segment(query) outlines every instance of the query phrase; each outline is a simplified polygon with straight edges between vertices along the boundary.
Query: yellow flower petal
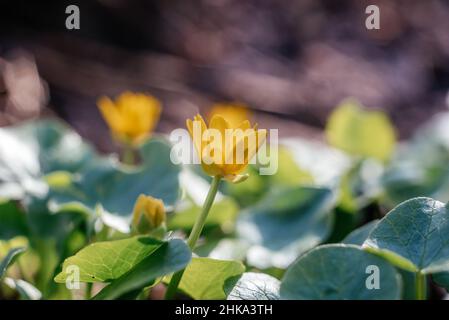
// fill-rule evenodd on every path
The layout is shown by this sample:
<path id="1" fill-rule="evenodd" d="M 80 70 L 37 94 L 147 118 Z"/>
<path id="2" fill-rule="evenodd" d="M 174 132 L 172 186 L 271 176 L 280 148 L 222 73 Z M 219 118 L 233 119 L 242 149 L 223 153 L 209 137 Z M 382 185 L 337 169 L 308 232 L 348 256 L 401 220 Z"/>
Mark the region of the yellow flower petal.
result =
<path id="1" fill-rule="evenodd" d="M 202 168 L 209 176 L 222 176 L 233 183 L 245 180 L 245 176 L 240 174 L 247 166 L 249 162 L 257 152 L 266 139 L 267 130 L 258 130 L 257 123 L 252 129 L 250 122 L 246 119 L 239 119 L 238 123 L 234 125 L 230 124 L 229 119 L 221 114 L 214 114 L 211 119 L 208 128 L 200 114 L 195 116 L 193 120 L 187 118 L 186 125 L 193 140 L 201 161 Z M 199 121 L 199 125 L 195 125 L 195 121 Z"/>
<path id="2" fill-rule="evenodd" d="M 115 102 L 108 98 L 104 97 L 99 99 L 98 106 L 103 116 L 111 131 L 113 137 L 122 143 L 135 145 L 139 143 L 150 135 L 159 120 L 161 109 L 160 102 L 152 96 L 127 91 L 123 93 L 117 98 Z"/>
<path id="3" fill-rule="evenodd" d="M 227 120 L 231 128 L 236 128 L 244 121 L 251 117 L 251 113 L 247 106 L 243 104 L 239 103 L 228 103 L 230 104 L 223 103 L 215 104 L 212 108 L 209 113 L 209 119 L 212 119 L 216 115 L 220 115 Z"/>
<path id="4" fill-rule="evenodd" d="M 162 200 L 158 199 L 148 196 L 141 194 L 137 199 L 133 210 L 132 225 L 133 230 L 138 233 L 147 233 L 162 226 L 165 223 L 166 217 L 165 209 Z"/>

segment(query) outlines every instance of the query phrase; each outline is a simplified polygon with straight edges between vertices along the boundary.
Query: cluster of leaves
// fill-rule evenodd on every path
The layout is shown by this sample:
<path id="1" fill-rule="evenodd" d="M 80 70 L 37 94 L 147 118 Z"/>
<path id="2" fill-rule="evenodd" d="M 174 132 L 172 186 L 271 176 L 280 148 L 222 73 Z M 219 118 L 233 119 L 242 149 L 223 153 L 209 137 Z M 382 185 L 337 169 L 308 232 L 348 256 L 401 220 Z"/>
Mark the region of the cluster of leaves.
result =
<path id="1" fill-rule="evenodd" d="M 175 165 L 170 160 L 170 144 L 164 137 L 152 138 L 139 149 L 140 165 L 133 167 L 122 165 L 114 155 L 101 156 L 74 131 L 58 121 L 43 120 L 0 130 L 0 295 L 6 298 L 39 299 L 71 299 L 85 297 L 80 290 L 69 290 L 66 285 L 71 276 L 71 266 L 79 267 L 79 278 L 89 293 L 93 284 L 94 299 L 128 299 L 145 298 L 154 286 L 169 282 L 172 273 L 187 268 L 178 289 L 192 299 L 402 299 L 414 298 L 415 274 L 429 275 L 442 287 L 449 288 L 449 210 L 443 202 L 449 190 L 449 114 L 443 114 L 416 132 L 416 137 L 397 147 L 393 128 L 385 114 L 363 109 L 353 101 L 346 101 L 332 114 L 326 129 L 328 144 L 293 138 L 280 141 L 277 174 L 270 176 L 259 176 L 257 166 L 249 166 L 250 179 L 240 184 L 223 184 L 206 223 L 201 240 L 193 255 L 181 238 L 191 230 L 208 190 L 208 180 L 197 167 Z M 162 240 L 130 235 L 130 217 L 135 200 L 141 193 L 162 199 L 168 210 L 167 228 L 173 232 Z M 375 265 L 380 271 L 380 289 L 371 291 L 365 286 L 367 266 Z"/>

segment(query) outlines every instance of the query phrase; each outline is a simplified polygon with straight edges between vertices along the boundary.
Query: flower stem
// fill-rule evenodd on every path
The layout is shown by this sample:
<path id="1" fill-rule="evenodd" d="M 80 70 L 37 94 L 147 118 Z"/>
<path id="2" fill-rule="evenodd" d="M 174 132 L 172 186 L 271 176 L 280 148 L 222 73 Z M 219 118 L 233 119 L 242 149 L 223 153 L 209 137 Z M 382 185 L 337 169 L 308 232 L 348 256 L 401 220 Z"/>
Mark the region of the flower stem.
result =
<path id="1" fill-rule="evenodd" d="M 208 193 L 200 215 L 197 218 L 187 241 L 187 243 L 191 250 L 193 251 L 194 248 L 203 228 L 209 212 L 214 200 L 218 190 L 219 185 L 221 180 L 221 176 L 215 176 L 212 181 L 212 183 Z M 177 290 L 179 284 L 184 273 L 185 269 L 184 269 L 177 272 L 173 275 L 166 292 L 165 299 L 172 299 Z"/>
<path id="2" fill-rule="evenodd" d="M 427 286 L 426 279 L 426 275 L 421 273 L 422 272 L 417 272 L 416 275 L 415 284 L 416 300 L 426 300 L 427 292 Z"/>
<path id="3" fill-rule="evenodd" d="M 123 159 L 123 163 L 129 165 L 134 165 L 135 163 L 135 156 L 133 147 L 129 145 L 124 145 L 123 148 L 123 156 L 122 154 Z"/>

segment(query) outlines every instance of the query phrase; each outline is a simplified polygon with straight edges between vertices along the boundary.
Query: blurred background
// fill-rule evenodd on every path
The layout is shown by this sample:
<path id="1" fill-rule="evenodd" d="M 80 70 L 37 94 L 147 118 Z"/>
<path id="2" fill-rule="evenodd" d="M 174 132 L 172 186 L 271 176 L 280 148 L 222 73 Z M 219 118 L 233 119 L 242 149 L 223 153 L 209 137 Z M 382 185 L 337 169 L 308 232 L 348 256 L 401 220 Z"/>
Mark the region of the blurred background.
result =
<path id="1" fill-rule="evenodd" d="M 297 136 L 320 139 L 328 115 L 342 99 L 350 96 L 359 99 L 366 107 L 382 109 L 389 114 L 402 139 L 410 137 L 416 127 L 436 113 L 446 108 L 446 97 L 449 86 L 449 2 L 441 0 L 299 0 L 295 1 L 253 0 L 244 1 L 230 0 L 173 1 L 151 0 L 29 1 L 1 1 L 0 8 L 0 125 L 5 126 L 36 117 L 56 115 L 68 122 L 83 136 L 94 142 L 103 151 L 112 151 L 114 147 L 96 106 L 96 100 L 103 95 L 115 96 L 126 90 L 150 92 L 162 101 L 165 108 L 157 131 L 168 132 L 184 125 L 184 120 L 200 110 L 204 112 L 214 102 L 239 101 L 251 107 L 261 127 L 280 128 L 280 137 Z M 371 4 L 378 5 L 381 13 L 381 30 L 365 29 L 365 8 Z M 81 30 L 67 30 L 65 7 L 71 4 L 79 5 L 81 15 Z"/>

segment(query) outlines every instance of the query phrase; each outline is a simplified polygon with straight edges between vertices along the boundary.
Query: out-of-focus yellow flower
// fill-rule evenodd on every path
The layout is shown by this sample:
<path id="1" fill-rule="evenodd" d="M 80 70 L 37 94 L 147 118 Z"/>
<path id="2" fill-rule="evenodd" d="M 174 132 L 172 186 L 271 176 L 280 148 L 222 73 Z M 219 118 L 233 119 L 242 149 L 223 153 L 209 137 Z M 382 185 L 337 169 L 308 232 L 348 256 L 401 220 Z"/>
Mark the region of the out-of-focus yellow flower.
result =
<path id="1" fill-rule="evenodd" d="M 114 101 L 107 97 L 101 97 L 97 103 L 102 115 L 109 127 L 113 138 L 123 144 L 134 146 L 140 143 L 151 135 L 159 119 L 161 111 L 161 106 L 159 101 L 154 97 L 140 93 L 124 92 Z"/>
<path id="2" fill-rule="evenodd" d="M 166 214 L 164 205 L 162 200 L 141 194 L 138 198 L 136 202 L 133 210 L 132 225 L 132 229 L 136 232 L 140 234 L 146 234 L 156 229 L 161 227 L 165 228 Z"/>
<path id="3" fill-rule="evenodd" d="M 246 105 L 239 103 L 228 103 L 230 104 L 222 103 L 217 104 L 213 105 L 209 113 L 208 117 L 209 121 L 216 115 L 221 115 L 227 121 L 231 128 L 238 128 L 239 125 L 246 120 L 248 120 L 251 118 L 252 114 Z"/>
<path id="4" fill-rule="evenodd" d="M 214 115 L 210 121 L 208 128 L 203 118 L 198 113 L 193 120 L 187 119 L 186 124 L 199 156 L 204 171 L 211 176 L 220 176 L 234 183 L 240 182 L 246 179 L 247 175 L 240 174 L 247 166 L 249 162 L 257 152 L 266 139 L 267 134 L 267 130 L 257 128 L 257 124 L 252 127 L 248 120 L 244 120 L 236 127 L 232 127 L 224 117 L 220 115 Z"/>

